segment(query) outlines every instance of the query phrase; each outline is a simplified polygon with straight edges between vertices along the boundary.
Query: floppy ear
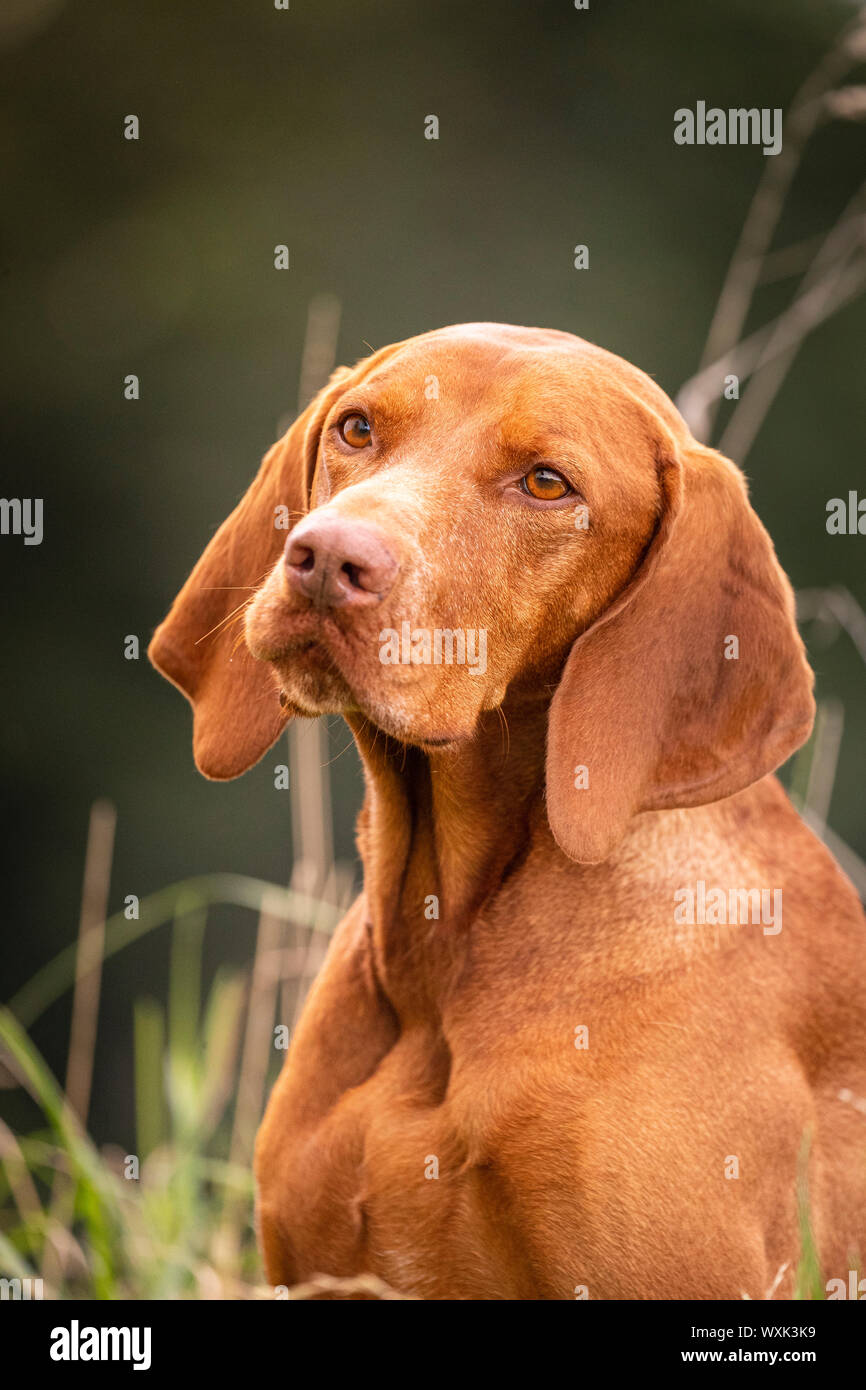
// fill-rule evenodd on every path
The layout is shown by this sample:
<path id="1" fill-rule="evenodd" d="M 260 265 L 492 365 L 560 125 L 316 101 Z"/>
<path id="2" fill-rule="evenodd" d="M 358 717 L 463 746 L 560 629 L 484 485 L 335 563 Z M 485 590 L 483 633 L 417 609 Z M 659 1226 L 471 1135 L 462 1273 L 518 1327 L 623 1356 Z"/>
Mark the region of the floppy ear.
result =
<path id="1" fill-rule="evenodd" d="M 243 639 L 243 609 L 282 552 L 287 536 L 286 512 L 290 529 L 308 509 L 322 420 L 348 372 L 339 368 L 329 383 L 268 453 L 245 496 L 213 537 L 153 637 L 148 652 L 152 664 L 188 698 L 194 710 L 193 750 L 197 767 L 206 777 L 223 780 L 239 775 L 264 756 L 290 718 L 280 705 L 278 689 L 267 666 L 253 659 Z"/>
<path id="2" fill-rule="evenodd" d="M 700 805 L 732 795 L 778 767 L 808 737 L 814 716 L 813 679 L 795 623 L 793 594 L 766 532 L 749 503 L 743 474 L 719 453 L 692 443 L 681 454 L 668 435 L 659 447 L 658 470 L 663 512 L 655 537 L 628 588 L 573 645 L 550 709 L 547 763 L 548 815 L 559 846 L 577 862 L 600 862 L 613 851 L 635 812 Z"/>

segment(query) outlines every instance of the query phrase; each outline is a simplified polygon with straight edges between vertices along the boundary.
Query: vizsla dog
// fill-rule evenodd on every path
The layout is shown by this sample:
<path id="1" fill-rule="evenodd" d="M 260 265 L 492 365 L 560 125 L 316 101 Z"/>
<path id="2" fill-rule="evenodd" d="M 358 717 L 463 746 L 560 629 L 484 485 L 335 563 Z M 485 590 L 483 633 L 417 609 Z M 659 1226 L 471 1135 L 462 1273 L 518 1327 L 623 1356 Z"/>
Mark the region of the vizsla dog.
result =
<path id="1" fill-rule="evenodd" d="M 333 379 L 269 453 L 243 500 L 214 536 L 152 641 L 151 660 L 193 703 L 195 762 L 208 778 L 233 778 L 259 760 L 291 717 L 341 712 L 356 736 L 367 783 L 358 831 L 365 890 L 336 932 L 269 1104 L 257 1143 L 258 1220 L 267 1278 L 274 1284 L 371 1271 L 399 1291 L 429 1299 L 642 1299 L 790 1297 L 801 1252 L 797 1176 L 807 1177 L 808 1211 L 825 1278 L 846 1279 L 866 1256 L 866 929 L 856 893 L 771 774 L 810 734 L 813 679 L 795 626 L 792 593 L 735 465 L 695 441 L 668 398 L 643 372 L 567 332 L 470 323 L 390 345 Z M 247 587 L 251 597 L 239 624 L 226 621 Z"/>

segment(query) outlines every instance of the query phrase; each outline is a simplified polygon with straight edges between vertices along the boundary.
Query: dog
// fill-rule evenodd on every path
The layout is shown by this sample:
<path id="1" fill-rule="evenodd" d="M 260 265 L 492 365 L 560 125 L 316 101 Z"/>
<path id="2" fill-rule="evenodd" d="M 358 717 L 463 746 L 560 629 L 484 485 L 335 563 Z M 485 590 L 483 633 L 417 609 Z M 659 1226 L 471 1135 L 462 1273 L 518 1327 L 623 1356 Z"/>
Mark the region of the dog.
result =
<path id="1" fill-rule="evenodd" d="M 384 348 L 333 378 L 268 454 L 243 500 L 210 541 L 152 641 L 150 659 L 193 703 L 195 763 L 208 778 L 235 778 L 262 757 L 292 717 L 343 714 L 361 750 L 366 790 L 358 831 L 364 890 L 339 927 L 307 1002 L 256 1140 L 257 1217 L 265 1270 L 272 1285 L 370 1272 L 404 1295 L 443 1300 L 787 1298 L 794 1292 L 804 1205 L 825 1276 L 843 1278 L 866 1251 L 866 1117 L 853 1099 L 866 1097 L 866 923 L 854 888 L 795 811 L 773 773 L 810 735 L 813 679 L 795 623 L 792 592 L 735 464 L 696 442 L 664 391 L 635 366 L 569 333 L 481 323 L 447 327 Z"/>

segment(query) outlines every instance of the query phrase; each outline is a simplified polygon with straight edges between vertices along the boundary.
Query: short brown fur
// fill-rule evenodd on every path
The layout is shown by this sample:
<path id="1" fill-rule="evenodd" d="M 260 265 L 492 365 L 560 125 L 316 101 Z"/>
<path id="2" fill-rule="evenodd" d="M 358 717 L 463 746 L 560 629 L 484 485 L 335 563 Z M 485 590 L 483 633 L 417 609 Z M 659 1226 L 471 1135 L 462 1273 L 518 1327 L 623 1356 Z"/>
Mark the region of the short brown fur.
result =
<path id="1" fill-rule="evenodd" d="M 344 713 L 358 741 L 367 785 L 358 831 L 365 889 L 338 930 L 306 1005 L 259 1134 L 256 1159 L 260 1237 L 270 1282 L 372 1271 L 403 1292 L 436 1299 L 625 1298 L 790 1297 L 798 1258 L 797 1168 L 807 1143 L 811 1215 L 825 1276 L 844 1278 L 866 1251 L 866 1117 L 850 1100 L 866 1097 L 866 934 L 859 900 L 830 855 L 795 813 L 772 772 L 807 738 L 813 717 L 812 679 L 795 626 L 792 594 L 736 467 L 694 441 L 668 398 L 638 369 L 570 334 L 481 323 L 441 330 L 388 348 L 337 375 L 266 459 L 245 498 L 207 548 L 151 644 L 151 659 L 193 702 L 196 762 L 209 777 L 234 777 L 264 754 L 292 714 Z M 273 511 L 282 504 L 300 519 L 310 510 L 375 525 L 400 563 L 398 581 L 380 605 L 358 611 L 321 611 L 288 588 Z M 729 889 L 781 890 L 783 929 L 677 923 L 674 893 L 699 881 Z M 382 665 L 378 634 L 405 621 L 414 628 L 486 630 L 488 667 Z M 542 512 L 526 505 L 513 482 L 540 458 L 562 467 L 589 508 L 585 531 L 569 506 Z M 346 450 L 333 426 L 351 408 L 374 421 L 374 442 L 363 458 Z M 231 586 L 250 586 L 243 632 L 227 617 L 245 595 Z"/>

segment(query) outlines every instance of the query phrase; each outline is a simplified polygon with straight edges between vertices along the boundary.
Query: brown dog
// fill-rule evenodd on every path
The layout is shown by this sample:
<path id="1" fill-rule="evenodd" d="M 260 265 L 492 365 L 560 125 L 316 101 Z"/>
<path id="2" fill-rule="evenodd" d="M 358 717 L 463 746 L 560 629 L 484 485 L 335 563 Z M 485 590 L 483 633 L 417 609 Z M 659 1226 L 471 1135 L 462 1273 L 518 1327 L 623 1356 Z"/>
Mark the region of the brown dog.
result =
<path id="1" fill-rule="evenodd" d="M 663 391 L 633 366 L 567 333 L 479 324 L 447 328 L 386 348 L 334 378 L 270 453 L 244 499 L 213 538 L 152 642 L 151 659 L 193 702 L 195 761 L 208 777 L 233 778 L 263 756 L 292 714 L 344 713 L 359 744 L 368 787 L 359 830 L 365 890 L 340 927 L 310 997 L 259 1134 L 256 1165 L 262 1250 L 271 1283 L 371 1271 L 404 1292 L 439 1299 L 727 1298 L 791 1295 L 800 1249 L 796 1179 L 807 1152 L 809 1212 L 825 1276 L 845 1279 L 866 1252 L 866 1119 L 856 1099 L 866 1097 L 866 932 L 856 894 L 770 774 L 807 738 L 813 718 L 812 679 L 795 626 L 791 591 L 735 466 L 695 441 Z M 226 623 L 243 585 L 257 591 L 246 612 L 245 647 Z"/>

